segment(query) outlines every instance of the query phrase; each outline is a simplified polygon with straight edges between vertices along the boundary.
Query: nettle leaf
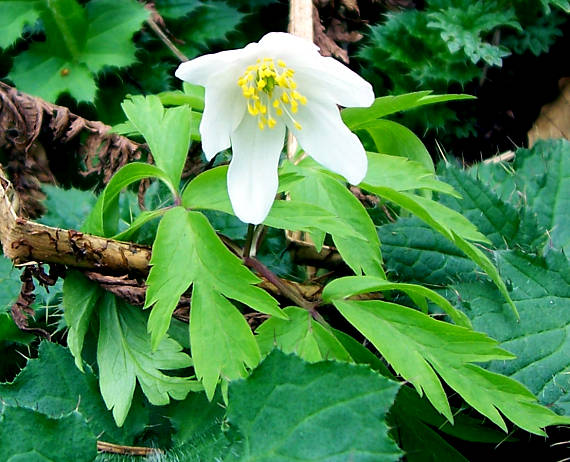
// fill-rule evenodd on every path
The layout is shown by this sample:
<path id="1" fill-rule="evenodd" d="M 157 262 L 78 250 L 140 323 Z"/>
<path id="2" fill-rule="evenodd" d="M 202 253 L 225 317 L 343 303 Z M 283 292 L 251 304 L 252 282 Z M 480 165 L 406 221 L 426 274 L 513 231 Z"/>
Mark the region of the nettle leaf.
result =
<path id="1" fill-rule="evenodd" d="M 66 275 L 63 286 L 63 294 L 64 316 L 68 329 L 67 343 L 71 352 L 75 359 L 75 365 L 83 372 L 82 350 L 85 336 L 87 332 L 93 311 L 103 294 L 102 290 L 95 284 L 90 281 L 78 271 L 69 271 Z"/>
<path id="2" fill-rule="evenodd" d="M 265 355 L 269 353 L 276 347 L 286 353 L 294 353 L 310 363 L 327 359 L 334 359 L 343 361 L 352 362 L 350 355 L 331 330 L 314 320 L 311 314 L 308 310 L 296 307 L 288 307 L 284 309 L 289 319 L 285 320 L 276 318 L 271 318 L 261 324 L 256 330 L 256 338 L 262 354 Z"/>
<path id="3" fill-rule="evenodd" d="M 148 329 L 151 334 L 152 345 L 156 346 L 168 329 L 171 316 L 181 295 L 193 284 L 190 330 L 191 348 L 197 377 L 203 378 L 208 396 L 212 397 L 219 376 L 233 380 L 243 374 L 243 363 L 253 368 L 259 359 L 259 352 L 251 331 L 242 315 L 225 297 L 241 302 L 258 311 L 282 318 L 287 317 L 279 308 L 276 300 L 255 284 L 261 281 L 247 269 L 222 243 L 205 217 L 197 212 L 188 212 L 179 206 L 167 212 L 159 225 L 150 263 L 152 267 L 147 282 L 146 307 L 153 307 L 149 318 Z"/>
<path id="4" fill-rule="evenodd" d="M 459 213 L 435 201 L 405 192 L 398 192 L 391 188 L 369 185 L 362 183 L 363 188 L 395 203 L 414 214 L 454 243 L 458 248 L 481 268 L 493 281 L 499 289 L 514 314 L 518 317 L 516 307 L 510 298 L 509 293 L 496 268 L 485 254 L 469 241 L 476 241 L 484 243 L 490 243 L 486 237 L 477 230 L 475 226 Z"/>
<path id="5" fill-rule="evenodd" d="M 96 198 L 92 191 L 83 191 L 75 188 L 65 189 L 51 185 L 43 184 L 42 189 L 47 196 L 43 204 L 46 209 L 46 213 L 37 221 L 46 225 L 66 229 L 79 229 L 89 214 L 96 202 Z"/>
<path id="6" fill-rule="evenodd" d="M 303 167 L 291 167 L 293 171 L 303 176 L 303 179 L 292 184 L 289 188 L 292 198 L 318 205 L 338 217 L 337 224 L 344 223 L 365 238 L 361 239 L 348 238 L 341 235 L 334 229 L 326 230 L 331 234 L 335 245 L 347 265 L 357 274 L 363 273 L 380 277 L 385 277 L 382 265 L 382 259 L 379 240 L 372 221 L 366 210 L 360 202 L 346 187 L 344 183 L 338 181 L 330 175 L 322 171 L 317 167 L 313 168 Z M 325 234 L 312 235 L 318 249 L 321 247 Z M 308 165 L 307 161 L 304 165 Z"/>
<path id="7" fill-rule="evenodd" d="M 78 412 L 74 411 L 58 418 L 52 418 L 31 409 L 12 407 L 4 407 L 0 414 L 0 459 L 9 462 L 53 462 L 77 460 L 88 462 L 94 460 L 97 455 L 97 438 L 89 428 L 83 416 Z M 58 441 L 65 444 L 57 444 Z"/>
<path id="8" fill-rule="evenodd" d="M 418 285 L 393 282 L 378 278 L 367 276 L 358 277 L 351 276 L 347 277 L 339 278 L 331 282 L 324 288 L 322 296 L 324 302 L 330 302 L 336 299 L 343 299 L 355 295 L 372 292 L 397 290 L 405 293 L 412 297 L 419 297 L 419 301 L 422 305 L 426 305 L 426 299 L 430 300 L 441 308 L 458 325 L 469 328 L 471 327 L 471 323 L 468 317 L 463 313 L 457 310 L 443 297 L 437 293 L 425 287 Z"/>
<path id="9" fill-rule="evenodd" d="M 393 96 L 386 96 L 377 98 L 371 106 L 367 108 L 346 108 L 340 113 L 345 124 L 353 131 L 360 128 L 367 123 L 388 115 L 426 105 L 457 100 L 474 99 L 472 95 L 460 94 L 432 95 L 432 91 L 428 90 Z"/>
<path id="10" fill-rule="evenodd" d="M 324 233 L 329 232 L 345 238 L 364 240 L 365 236 L 359 229 L 340 219 L 336 212 L 324 208 L 319 204 L 315 205 L 312 201 L 292 200 L 275 200 L 268 216 L 264 221 L 265 225 L 280 229 L 303 231 L 314 233 Z M 198 209 L 215 210 L 234 215 L 227 191 L 226 180 L 228 166 L 220 166 L 202 173 L 192 180 L 186 187 L 182 195 L 182 203 L 186 208 Z M 280 191 L 302 180 L 302 178 L 285 173 L 284 180 L 280 185 Z"/>
<path id="11" fill-rule="evenodd" d="M 382 245 L 383 253 L 387 271 L 400 281 L 411 282 L 422 284 L 447 285 L 459 280 L 468 281 L 478 277 L 475 264 L 449 240 L 416 217 L 410 218 L 400 218 L 395 223 L 381 226 L 377 229 Z"/>
<path id="12" fill-rule="evenodd" d="M 101 393 L 108 409 L 113 411 L 113 415 L 118 426 L 122 426 L 130 408 L 137 380 L 150 403 L 154 405 L 164 405 L 169 403 L 171 397 L 179 400 L 184 398 L 192 388 L 196 389 L 198 385 L 185 378 L 165 375 L 161 370 L 172 370 L 189 367 L 192 363 L 190 358 L 180 350 L 183 348 L 166 334 L 153 350 L 146 328 L 147 320 L 144 313 L 115 298 L 111 293 L 105 293 L 99 306 L 100 324 L 97 352 L 97 360 L 99 368 L 99 378 Z"/>
<path id="13" fill-rule="evenodd" d="M 0 0 L 0 29 L 2 33 L 0 36 L 0 48 L 6 48 L 13 44 L 20 36 L 25 25 L 32 25 L 39 19 L 39 14 L 33 6 L 34 1 L 26 0 Z"/>
<path id="14" fill-rule="evenodd" d="M 283 462 L 318 460 L 323 461 L 349 460 L 354 462 L 371 460 L 394 461 L 399 459 L 401 452 L 388 435 L 386 415 L 394 400 L 399 387 L 398 383 L 383 377 L 366 367 L 329 361 L 308 364 L 293 355 L 287 356 L 277 350 L 270 354 L 252 374 L 245 380 L 230 384 L 229 391 L 228 422 L 243 434 L 243 444 L 237 446 L 228 459 L 241 461 L 268 460 Z M 252 396 L 264 397 L 264 399 L 252 400 Z"/>
<path id="15" fill-rule="evenodd" d="M 488 283 L 464 283 L 453 286 L 462 295 L 458 304 L 472 319 L 475 328 L 496 338 L 503 348 L 518 356 L 516 360 L 507 362 L 493 362 L 488 366 L 490 370 L 510 376 L 524 384 L 537 395 L 541 403 L 558 412 L 570 416 L 570 339 L 568 333 L 570 326 L 570 265 L 566 257 L 561 252 L 551 251 L 544 258 L 525 254 L 518 251 L 498 251 L 496 259 L 502 276 L 512 288 L 511 295 L 519 310 L 521 317 L 520 322 L 516 323 L 502 311 L 502 300 L 498 298 L 496 289 Z"/>
<path id="16" fill-rule="evenodd" d="M 14 268 L 13 262 L 11 260 L 0 254 L 0 285 L 2 289 L 0 292 L 0 313 L 8 312 L 20 293 L 22 283 L 20 279 L 20 272 Z"/>
<path id="17" fill-rule="evenodd" d="M 539 227 L 548 230 L 549 240 L 554 247 L 570 253 L 570 216 L 568 212 L 570 208 L 570 141 L 562 140 L 542 140 L 537 142 L 531 150 L 517 149 L 517 159 L 514 165 L 518 190 L 522 192 L 529 208 L 536 215 Z"/>
<path id="18" fill-rule="evenodd" d="M 167 174 L 171 184 L 177 187 L 180 182 L 182 172 L 191 142 L 191 108 L 185 105 L 174 108 L 164 109 L 160 100 L 156 95 L 146 96 L 135 96 L 123 102 L 122 107 L 129 120 L 142 135 L 150 148 L 156 165 Z"/>
<path id="19" fill-rule="evenodd" d="M 201 0 L 157 0 L 154 2 L 158 11 L 162 16 L 167 18 L 176 19 L 189 14 L 193 12 L 202 5 Z"/>
<path id="20" fill-rule="evenodd" d="M 132 444 L 136 435 L 144 430 L 145 422 L 138 416 L 131 416 L 124 428 L 119 429 L 106 409 L 100 393 L 97 379 L 90 369 L 83 374 L 73 366 L 73 358 L 67 349 L 56 344 L 44 341 L 39 345 L 38 359 L 30 359 L 25 367 L 12 383 L 0 384 L 0 399 L 5 405 L 30 408 L 54 418 L 67 414 L 75 410 L 82 414 L 93 434 L 107 441 L 125 444 Z"/>
<path id="21" fill-rule="evenodd" d="M 443 196 L 439 198 L 440 203 L 459 212 L 476 225 L 479 230 L 498 248 L 511 248 L 515 246 L 530 246 L 536 241 L 540 239 L 542 235 L 546 236 L 545 232 L 539 229 L 535 220 L 528 214 L 516 209 L 513 205 L 502 201 L 485 183 L 471 176 L 465 171 L 453 165 L 438 168 L 440 176 L 462 194 L 463 199 L 459 200 L 455 198 Z"/>
<path id="22" fill-rule="evenodd" d="M 39 13 L 46 35 L 46 41 L 42 43 L 32 43 L 28 49 L 14 58 L 14 65 L 9 77 L 20 90 L 36 95 L 49 101 L 55 101 L 60 94 L 66 92 L 79 101 L 94 101 L 97 88 L 95 81 L 95 75 L 107 66 L 125 66 L 135 62 L 135 48 L 131 40 L 132 35 L 139 29 L 150 13 L 143 6 L 134 0 L 124 0 L 118 5 L 111 0 L 91 0 L 84 9 L 76 0 L 42 0 L 33 4 Z"/>
<path id="23" fill-rule="evenodd" d="M 433 319 L 429 316 L 406 307 L 382 301 L 333 300 L 334 304 L 341 314 L 373 344 L 399 375 L 413 384 L 421 396 L 424 391 L 431 404 L 452 423 L 454 418 L 438 375 L 470 405 L 507 432 L 507 427 L 499 411 L 514 423 L 529 432 L 545 436 L 541 428 L 550 425 L 567 423 L 570 419 L 563 418 L 537 403 L 534 395 L 520 383 L 510 378 L 486 370 L 475 364 L 492 360 L 512 359 L 513 355 L 499 347 L 496 341 L 481 333 Z"/>

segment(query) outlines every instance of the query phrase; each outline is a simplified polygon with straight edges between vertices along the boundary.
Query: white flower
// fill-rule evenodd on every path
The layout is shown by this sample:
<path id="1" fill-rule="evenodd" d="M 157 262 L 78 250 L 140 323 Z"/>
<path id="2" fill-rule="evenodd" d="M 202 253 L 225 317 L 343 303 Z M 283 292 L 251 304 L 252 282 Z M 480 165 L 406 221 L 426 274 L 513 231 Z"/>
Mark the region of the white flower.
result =
<path id="1" fill-rule="evenodd" d="M 367 159 L 361 141 L 343 124 L 337 105 L 348 107 L 366 107 L 372 104 L 374 95 L 370 84 L 333 58 L 321 56 L 314 44 L 304 39 L 285 33 L 268 33 L 257 43 L 251 43 L 244 48 L 205 55 L 181 64 L 175 74 L 180 79 L 205 87 L 205 108 L 200 127 L 203 149 L 208 160 L 231 145 L 233 154 L 228 171 L 228 193 L 236 216 L 246 223 L 259 224 L 265 219 L 273 203 L 278 186 L 277 168 L 284 141 L 286 127 L 290 129 L 305 152 L 325 167 L 344 176 L 352 184 L 357 185 L 366 175 Z"/>

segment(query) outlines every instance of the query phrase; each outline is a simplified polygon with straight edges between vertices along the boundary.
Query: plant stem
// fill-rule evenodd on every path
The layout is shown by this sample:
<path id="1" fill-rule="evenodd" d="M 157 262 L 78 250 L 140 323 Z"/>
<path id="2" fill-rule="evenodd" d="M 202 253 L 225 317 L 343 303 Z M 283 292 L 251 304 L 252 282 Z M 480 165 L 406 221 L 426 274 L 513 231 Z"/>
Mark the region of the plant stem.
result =
<path id="1" fill-rule="evenodd" d="M 246 237 L 246 241 L 244 247 L 242 255 L 243 258 L 246 259 L 250 257 L 252 245 L 254 234 L 255 229 L 255 225 L 252 224 L 248 224 L 248 228 Z"/>
<path id="2" fill-rule="evenodd" d="M 146 21 L 151 28 L 157 35 L 160 39 L 170 50 L 178 59 L 182 62 L 188 61 L 188 59 L 172 42 L 166 35 L 158 25 L 151 17 Z"/>

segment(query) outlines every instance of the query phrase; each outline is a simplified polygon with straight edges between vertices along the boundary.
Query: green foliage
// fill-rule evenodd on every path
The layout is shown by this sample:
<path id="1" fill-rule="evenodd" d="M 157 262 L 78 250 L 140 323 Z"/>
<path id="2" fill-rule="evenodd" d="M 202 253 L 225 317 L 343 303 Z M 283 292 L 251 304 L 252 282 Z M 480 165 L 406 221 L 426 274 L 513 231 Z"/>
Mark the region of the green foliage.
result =
<path id="1" fill-rule="evenodd" d="M 39 412 L 30 409 L 19 407 L 3 407 L 0 417 L 0 456 L 3 460 L 11 462 L 56 462 L 64 460 L 72 460 L 89 462 L 95 459 L 97 453 L 96 442 L 96 437 L 90 430 L 83 416 L 78 411 L 73 411 L 68 414 L 54 418 L 49 417 Z M 65 442 L 65 444 L 59 444 L 55 442 Z"/>
<path id="2" fill-rule="evenodd" d="M 551 12 L 547 1 L 540 0 L 508 2 L 502 0 L 478 1 L 430 0 L 421 11 L 410 9 L 395 13 L 388 13 L 383 21 L 370 27 L 366 44 L 357 53 L 363 62 L 366 76 L 375 83 L 378 93 L 388 92 L 396 94 L 425 89 L 431 89 L 444 93 L 458 86 L 463 87 L 481 75 L 483 65 L 501 67 L 503 58 L 515 53 L 523 53 L 529 49 L 536 55 L 547 52 L 557 36 L 562 36 L 561 26 L 564 21 L 558 12 Z M 447 107 L 435 107 L 418 114 L 406 115 L 406 121 L 415 125 L 418 130 L 453 130 L 461 137 L 455 113 Z M 568 1 L 564 0 L 556 5 L 567 13 Z M 462 131 L 465 131 L 466 120 L 462 120 Z M 495 35 L 500 30 L 501 36 Z"/>
<path id="3" fill-rule="evenodd" d="M 244 365 L 253 368 L 259 360 L 259 352 L 250 329 L 242 315 L 225 297 L 239 301 L 259 311 L 279 317 L 284 317 L 274 299 L 261 289 L 252 285 L 259 281 L 221 242 L 203 215 L 197 212 L 187 212 L 179 207 L 167 211 L 159 226 L 151 260 L 152 268 L 147 281 L 146 307 L 153 307 L 149 319 L 148 327 L 154 348 L 161 341 L 169 326 L 172 313 L 182 294 L 192 285 L 192 306 L 190 324 L 190 336 L 192 353 L 197 377 L 203 380 L 208 396 L 212 398 L 219 376 L 232 380 L 245 374 Z M 186 269 L 172 272 L 171 267 Z"/>
<path id="4" fill-rule="evenodd" d="M 277 350 L 267 357 L 248 379 L 230 384 L 229 395 L 228 422 L 242 433 L 243 441 L 236 454 L 232 454 L 225 460 L 248 461 L 253 460 L 278 461 L 321 460 L 325 461 L 342 460 L 362 461 L 374 459 L 386 461 L 398 460 L 401 452 L 389 437 L 385 417 L 398 391 L 398 384 L 379 375 L 364 367 L 328 361 L 308 364 L 293 356 L 286 356 Z M 265 399 L 250 400 L 254 395 Z"/>
<path id="5" fill-rule="evenodd" d="M 149 402 L 155 405 L 164 405 L 169 403 L 171 397 L 179 400 L 184 398 L 195 385 L 187 378 L 166 375 L 160 370 L 174 370 L 191 366 L 191 361 L 177 342 L 165 335 L 155 348 L 151 348 L 151 343 L 146 331 L 147 320 L 143 313 L 119 300 L 109 293 L 105 293 L 99 305 L 99 332 L 97 350 L 97 362 L 99 369 L 99 382 L 102 396 L 108 409 L 113 411 L 113 416 L 118 426 L 123 426 L 131 405 L 137 380 Z"/>
<path id="6" fill-rule="evenodd" d="M 494 362 L 489 365 L 490 370 L 509 376 L 526 385 L 538 398 L 541 403 L 558 412 L 570 417 L 570 376 L 570 343 L 568 335 L 570 323 L 570 263 L 561 252 L 550 251 L 543 257 L 528 255 L 515 250 L 497 252 L 497 263 L 503 277 L 512 288 L 512 296 L 521 312 L 521 323 L 513 323 L 501 313 L 501 304 L 497 297 L 496 290 L 485 283 L 460 283 L 453 287 L 462 295 L 458 304 L 472 318 L 476 329 L 487 333 L 500 341 L 502 347 L 516 355 L 517 359 L 511 362 Z"/>
<path id="7" fill-rule="evenodd" d="M 92 0 L 84 8 L 75 0 L 59 0 L 55 1 L 39 0 L 32 3 L 33 8 L 41 19 L 45 31 L 46 42 L 33 42 L 28 49 L 14 58 L 14 67 L 8 76 L 20 90 L 39 96 L 49 101 L 55 101 L 60 94 L 66 92 L 78 100 L 93 102 L 97 88 L 95 78 L 105 67 L 125 67 L 135 62 L 135 48 L 131 38 L 148 16 L 148 11 L 140 4 L 133 0 L 125 0 L 118 5 L 110 0 Z M 22 23 L 21 15 L 14 19 Z M 28 15 L 24 20 L 29 22 L 32 17 Z M 9 14 L 19 12 L 18 8 Z"/>
<path id="8" fill-rule="evenodd" d="M 75 410 L 82 415 L 92 433 L 105 441 L 126 444 L 132 444 L 136 435 L 144 429 L 144 416 L 139 409 L 132 413 L 125 426 L 121 429 L 116 426 L 111 414 L 107 412 L 99 390 L 97 377 L 89 369 L 83 374 L 73 366 L 73 358 L 66 349 L 58 345 L 44 341 L 40 344 L 38 358 L 29 360 L 27 365 L 12 383 L 0 384 L 0 398 L 4 405 L 23 407 L 34 410 L 52 418 L 58 418 Z"/>
<path id="9" fill-rule="evenodd" d="M 4 48 L 8 47 L 16 41 L 20 36 L 25 25 L 31 25 L 35 23 L 39 17 L 38 10 L 29 7 L 34 3 L 29 0 L 2 0 L 0 3 L 0 28 L 3 32 L 0 37 L 0 48 Z"/>
<path id="10" fill-rule="evenodd" d="M 14 267 L 12 261 L 0 254 L 0 286 L 3 288 L 0 292 L 0 314 L 10 310 L 10 308 L 17 298 L 20 292 L 21 283 L 20 281 L 19 272 Z"/>
<path id="11" fill-rule="evenodd" d="M 43 185 L 42 190 L 47 195 L 46 199 L 43 203 L 47 211 L 38 221 L 46 225 L 66 229 L 79 229 L 89 214 L 96 202 L 96 196 L 90 191 L 84 191 L 73 188 L 67 190 L 51 185 Z"/>

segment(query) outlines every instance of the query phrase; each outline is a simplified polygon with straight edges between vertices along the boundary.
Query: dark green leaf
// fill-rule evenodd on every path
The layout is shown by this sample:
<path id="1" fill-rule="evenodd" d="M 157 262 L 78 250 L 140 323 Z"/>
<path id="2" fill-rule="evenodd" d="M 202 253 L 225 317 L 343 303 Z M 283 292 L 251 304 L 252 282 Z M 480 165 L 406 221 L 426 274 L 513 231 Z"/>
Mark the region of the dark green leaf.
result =
<path id="1" fill-rule="evenodd" d="M 46 193 L 47 197 L 44 202 L 47 212 L 37 221 L 49 226 L 67 229 L 79 229 L 89 214 L 96 202 L 96 198 L 91 191 L 84 191 L 76 189 L 64 189 L 51 185 L 42 185 L 42 190 Z"/>
<path id="2" fill-rule="evenodd" d="M 88 462 L 94 460 L 97 454 L 96 437 L 89 428 L 84 418 L 79 412 L 75 411 L 58 418 L 51 418 L 31 409 L 10 407 L 5 407 L 0 415 L 0 459 L 9 462 L 54 462 L 69 461 Z"/>
<path id="3" fill-rule="evenodd" d="M 394 461 L 399 459 L 400 451 L 388 436 L 385 418 L 399 388 L 396 382 L 386 379 L 365 367 L 329 361 L 309 364 L 294 356 L 288 356 L 274 350 L 246 380 L 230 384 L 229 394 L 228 421 L 242 432 L 244 441 L 237 454 L 230 455 L 228 460 L 285 462 L 290 461 L 328 461 L 349 460 L 354 462 L 375 460 Z M 253 395 L 264 399 L 251 400 Z"/>
<path id="4" fill-rule="evenodd" d="M 18 297 L 22 283 L 20 280 L 20 272 L 15 269 L 11 260 L 0 254 L 0 287 L 2 288 L 0 291 L 0 313 L 9 311 L 11 307 Z"/>
<path id="5" fill-rule="evenodd" d="M 0 30 L 3 32 L 0 35 L 0 49 L 5 48 L 11 45 L 20 37 L 23 28 L 26 24 L 33 25 L 37 20 L 39 16 L 38 11 L 34 8 L 33 1 L 27 0 L 0 0 Z"/>

